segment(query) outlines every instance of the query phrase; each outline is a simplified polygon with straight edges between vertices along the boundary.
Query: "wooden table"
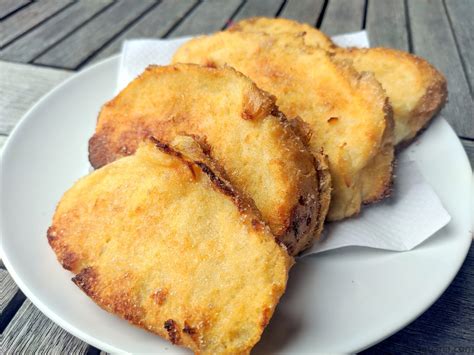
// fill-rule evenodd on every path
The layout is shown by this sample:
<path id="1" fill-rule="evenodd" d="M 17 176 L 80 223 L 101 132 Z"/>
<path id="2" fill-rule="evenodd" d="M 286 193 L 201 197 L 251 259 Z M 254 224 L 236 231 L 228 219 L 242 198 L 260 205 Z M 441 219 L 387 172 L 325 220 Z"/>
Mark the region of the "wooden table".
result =
<path id="1" fill-rule="evenodd" d="M 141 37 L 166 38 L 216 31 L 225 28 L 230 22 L 251 16 L 277 16 L 295 19 L 315 25 L 330 35 L 366 29 L 372 45 L 393 47 L 413 52 L 428 59 L 446 74 L 449 84 L 449 101 L 442 113 L 457 132 L 474 166 L 474 108 L 472 94 L 474 82 L 474 1 L 470 0 L 346 0 L 221 0 L 139 0 L 76 0 L 0 0 L 0 147 L 21 117 L 31 105 L 51 88 L 78 70 L 118 52 L 124 39 Z M 365 353 L 439 353 L 474 352 L 474 246 L 455 280 L 438 301 L 418 319 L 401 331 L 370 349 Z M 69 334 L 44 316 L 21 292 L 1 263 L 0 268 L 0 305 L 1 351 L 7 353 L 55 352 L 74 353 L 96 353 L 100 351 Z"/>

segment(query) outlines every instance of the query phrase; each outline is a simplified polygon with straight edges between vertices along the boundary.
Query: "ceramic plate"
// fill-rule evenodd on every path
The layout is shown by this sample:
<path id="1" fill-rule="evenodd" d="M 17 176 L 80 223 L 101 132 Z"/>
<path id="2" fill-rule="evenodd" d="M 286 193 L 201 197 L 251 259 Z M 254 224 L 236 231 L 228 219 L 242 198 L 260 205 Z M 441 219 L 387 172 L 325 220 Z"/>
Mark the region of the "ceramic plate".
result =
<path id="1" fill-rule="evenodd" d="M 445 120 L 438 117 L 419 140 L 408 148 L 424 176 L 433 186 L 452 218 L 449 224 L 426 242 L 409 252 L 388 252 L 363 248 L 345 248 L 301 259 L 292 270 L 288 289 L 261 341 L 255 349 L 255 353 L 355 352 L 375 344 L 408 324 L 429 307 L 448 286 L 461 266 L 471 242 L 469 231 L 471 224 L 470 198 L 472 173 L 465 153 L 455 134 Z M 21 289 L 41 311 L 66 330 L 94 346 L 109 352 L 152 353 L 179 353 L 185 351 L 100 309 L 70 281 L 72 275 L 61 268 L 47 242 L 46 233 L 57 202 L 65 191 L 80 177 L 88 173 L 87 143 L 94 130 L 97 114 L 102 104 L 114 95 L 119 57 L 113 57 L 74 76 L 40 100 L 25 116 L 11 135 L 4 148 L 1 166 L 1 224 L 3 259 L 7 268 Z"/>

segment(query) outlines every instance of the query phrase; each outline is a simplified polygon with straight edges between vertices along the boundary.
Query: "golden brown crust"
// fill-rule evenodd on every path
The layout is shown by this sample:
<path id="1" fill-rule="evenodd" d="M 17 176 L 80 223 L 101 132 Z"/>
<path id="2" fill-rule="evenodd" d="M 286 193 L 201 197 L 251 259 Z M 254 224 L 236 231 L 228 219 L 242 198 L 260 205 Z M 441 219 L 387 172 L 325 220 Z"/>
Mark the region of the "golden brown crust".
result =
<path id="1" fill-rule="evenodd" d="M 319 161 L 321 148 L 328 157 L 332 180 L 332 193 L 328 219 L 335 220 L 347 217 L 359 212 L 361 205 L 366 201 L 370 201 L 385 196 L 386 186 L 390 185 L 391 177 L 391 162 L 393 158 L 393 141 L 388 138 L 392 133 L 391 117 L 388 118 L 386 93 L 371 73 L 360 74 L 351 65 L 350 61 L 335 58 L 323 50 L 304 44 L 304 39 L 300 35 L 282 34 L 274 36 L 265 33 L 238 32 L 221 32 L 213 35 L 196 38 L 183 45 L 175 54 L 173 62 L 190 62 L 201 64 L 212 62 L 218 65 L 231 65 L 255 81 L 260 87 L 276 96 L 279 108 L 289 117 L 300 116 L 313 130 L 309 145 Z"/>
<path id="2" fill-rule="evenodd" d="M 227 173 L 229 180 L 255 202 L 263 217 L 279 240 L 286 244 L 291 254 L 297 254 L 314 239 L 319 238 L 318 227 L 324 221 L 325 215 L 318 212 L 318 178 L 311 153 L 292 129 L 286 118 L 275 106 L 275 98 L 266 92 L 261 90 L 245 76 L 230 68 L 207 68 L 195 65 L 179 64 L 167 67 L 151 66 L 114 99 L 104 105 L 99 115 L 96 131 L 89 143 L 90 162 L 96 168 L 134 152 L 139 142 L 150 134 L 167 143 L 179 134 L 194 135 L 206 143 L 213 158 L 221 164 Z M 305 201 L 304 205 L 299 204 L 300 199 Z"/>
<path id="3" fill-rule="evenodd" d="M 305 245 L 301 250 L 305 250 L 321 240 L 325 220 L 328 213 L 331 199 L 332 187 L 328 158 L 323 151 L 313 151 L 310 145 L 311 136 L 312 134 L 311 127 L 300 118 L 296 117 L 290 120 L 291 126 L 295 132 L 302 140 L 315 157 L 314 162 L 317 171 L 318 189 L 318 194 L 319 198 L 318 200 L 316 217 L 317 223 L 315 229 L 315 234 L 319 238 L 308 238 Z"/>
<path id="4" fill-rule="evenodd" d="M 237 22 L 231 29 L 235 31 L 258 31 L 276 35 L 284 33 L 290 33 L 297 34 L 305 31 L 305 44 L 322 48 L 341 57 L 352 60 L 353 64 L 358 71 L 371 71 L 386 90 L 394 109 L 395 133 L 395 145 L 399 149 L 409 144 L 429 123 L 432 118 L 439 112 L 446 102 L 447 94 L 447 86 L 445 77 L 433 66 L 425 60 L 415 55 L 398 50 L 387 48 L 340 48 L 324 38 L 324 33 L 306 24 L 284 19 L 256 18 Z"/>
<path id="5" fill-rule="evenodd" d="M 60 262 L 75 274 L 73 282 L 100 306 L 138 326 L 158 334 L 176 344 L 188 347 L 198 353 L 247 353 L 259 339 L 285 289 L 289 269 L 293 262 L 285 250 L 276 243 L 269 229 L 259 218 L 256 208 L 234 187 L 227 181 L 222 169 L 192 137 L 178 137 L 169 144 L 153 139 L 153 143 L 143 143 L 134 155 L 116 161 L 79 180 L 61 199 L 48 232 L 48 239 Z"/>

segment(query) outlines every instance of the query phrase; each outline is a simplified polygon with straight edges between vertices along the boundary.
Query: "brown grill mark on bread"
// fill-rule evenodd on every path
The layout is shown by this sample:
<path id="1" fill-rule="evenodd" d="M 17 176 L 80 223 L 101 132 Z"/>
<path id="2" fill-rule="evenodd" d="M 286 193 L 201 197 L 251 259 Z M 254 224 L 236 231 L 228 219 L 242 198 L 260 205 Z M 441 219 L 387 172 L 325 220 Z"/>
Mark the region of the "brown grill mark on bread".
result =
<path id="1" fill-rule="evenodd" d="M 197 332 L 196 328 L 191 327 L 185 320 L 183 331 L 183 332 L 191 336 L 195 335 Z"/>
<path id="2" fill-rule="evenodd" d="M 75 276 L 71 279 L 81 290 L 85 292 L 88 296 L 93 297 L 95 296 L 95 287 L 98 282 L 98 276 L 96 270 L 92 267 L 87 267 L 82 270 Z"/>
<path id="3" fill-rule="evenodd" d="M 233 198 L 237 197 L 235 192 L 229 184 L 218 177 L 208 166 L 201 162 L 195 162 L 201 169 L 205 174 L 209 176 L 210 180 L 213 182 L 217 189 L 218 189 L 225 194 Z"/>
<path id="4" fill-rule="evenodd" d="M 76 253 L 69 251 L 61 242 L 59 233 L 54 226 L 50 226 L 47 231 L 47 236 L 48 242 L 52 248 L 56 249 L 61 250 L 60 262 L 65 269 L 72 271 L 78 267 L 79 257 Z"/>
<path id="5" fill-rule="evenodd" d="M 173 319 L 169 319 L 164 323 L 164 327 L 168 333 L 169 340 L 174 344 L 179 344 L 180 342 L 180 335 L 178 327 L 176 323 Z"/>
<path id="6" fill-rule="evenodd" d="M 261 324 L 262 328 L 265 328 L 268 324 L 270 320 L 271 316 L 271 309 L 267 308 L 263 311 L 263 316 Z"/>
<path id="7" fill-rule="evenodd" d="M 109 144 L 108 139 L 108 130 L 104 130 L 103 134 L 97 135 L 92 136 L 88 143 L 89 160 L 91 164 L 94 168 L 99 168 L 107 164 L 112 161 L 113 161 L 113 157 L 112 153 L 107 148 Z"/>
<path id="8" fill-rule="evenodd" d="M 161 305 L 163 305 L 165 302 L 168 296 L 168 289 L 164 288 L 160 288 L 153 292 L 151 296 L 156 304 Z"/>

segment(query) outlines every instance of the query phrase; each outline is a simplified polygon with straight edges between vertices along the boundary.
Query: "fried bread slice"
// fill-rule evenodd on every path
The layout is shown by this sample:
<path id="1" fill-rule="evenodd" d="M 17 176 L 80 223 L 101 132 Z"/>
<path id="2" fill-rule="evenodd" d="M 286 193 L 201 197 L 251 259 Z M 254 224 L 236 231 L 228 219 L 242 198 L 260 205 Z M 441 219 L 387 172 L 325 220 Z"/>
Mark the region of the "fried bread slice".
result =
<path id="1" fill-rule="evenodd" d="M 313 151 L 318 153 L 322 149 L 328 157 L 333 189 L 328 219 L 337 220 L 358 213 L 362 203 L 370 203 L 385 197 L 390 190 L 392 173 L 393 149 L 393 125 L 390 106 L 383 89 L 370 73 L 359 74 L 345 61 L 336 61 L 324 50 L 311 46 L 305 46 L 303 35 L 283 34 L 276 36 L 263 33 L 251 32 L 227 31 L 193 39 L 183 45 L 175 54 L 172 62 L 193 63 L 211 66 L 230 65 L 254 80 L 257 85 L 277 97 L 277 105 L 288 118 L 298 116 L 310 126 L 313 132 L 310 142 Z"/>
<path id="2" fill-rule="evenodd" d="M 338 47 L 325 35 L 320 31 L 309 25 L 286 19 L 276 19 L 260 17 L 242 20 L 238 22 L 229 29 L 233 31 L 263 32 L 275 35 L 283 33 L 305 33 L 305 43 L 312 46 L 316 46 L 332 52 L 336 57 L 350 60 L 357 71 L 362 72 L 366 71 L 372 72 L 385 90 L 393 108 L 395 127 L 395 145 L 403 146 L 410 142 L 430 121 L 443 107 L 447 98 L 447 83 L 443 75 L 427 61 L 415 55 L 400 50 L 385 48 L 353 48 L 347 49 Z"/>
<path id="3" fill-rule="evenodd" d="M 288 272 L 293 262 L 285 248 L 277 243 L 269 228 L 262 222 L 255 206 L 231 185 L 222 169 L 189 137 L 179 137 L 170 145 L 155 140 L 142 143 L 134 155 L 120 159 L 84 177 L 65 193 L 58 205 L 48 232 L 48 240 L 62 265 L 75 274 L 73 282 L 104 309 L 169 340 L 174 344 L 181 345 L 203 354 L 225 354 L 248 353 L 260 337 L 286 287 Z"/>
<path id="4" fill-rule="evenodd" d="M 329 203 L 330 187 L 328 175 L 314 157 L 282 113 L 276 108 L 274 97 L 259 89 L 250 79 L 230 68 L 207 68 L 195 65 L 179 64 L 165 67 L 151 66 L 112 100 L 104 105 L 99 115 L 95 134 L 89 141 L 89 157 L 93 166 L 97 168 L 120 157 L 133 153 L 137 145 L 144 137 L 152 135 L 164 142 L 169 142 L 177 135 L 184 133 L 197 136 L 208 145 L 211 154 L 225 169 L 231 182 L 253 200 L 263 217 L 279 240 L 283 241 L 292 255 L 296 255 L 319 238 Z"/>

